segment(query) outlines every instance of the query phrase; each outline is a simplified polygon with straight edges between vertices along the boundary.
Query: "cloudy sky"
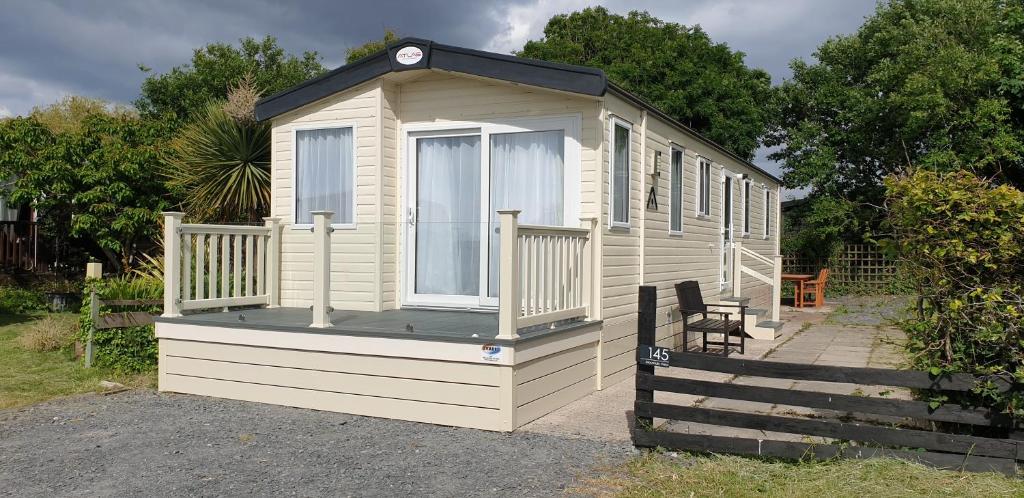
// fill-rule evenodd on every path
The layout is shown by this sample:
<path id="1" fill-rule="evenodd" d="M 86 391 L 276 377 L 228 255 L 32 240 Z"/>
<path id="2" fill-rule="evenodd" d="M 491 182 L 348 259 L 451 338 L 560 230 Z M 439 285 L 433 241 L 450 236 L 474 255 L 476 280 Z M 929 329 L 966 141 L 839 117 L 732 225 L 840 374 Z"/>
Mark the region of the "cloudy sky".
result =
<path id="1" fill-rule="evenodd" d="M 524 41 L 541 37 L 544 24 L 554 14 L 576 10 L 596 3 L 573 0 L 515 0 L 499 2 L 480 0 L 353 1 L 309 0 L 290 2 L 275 0 L 0 0 L 0 116 L 25 114 L 35 106 L 50 104 L 65 94 L 86 95 L 124 103 L 134 100 L 145 75 L 137 67 L 142 64 L 160 73 L 188 61 L 194 49 L 211 42 L 236 42 L 240 37 L 274 35 L 288 52 L 318 51 L 329 68 L 343 63 L 345 49 L 379 37 L 386 27 L 402 35 L 426 38 L 444 43 L 506 53 L 522 47 Z M 789 76 L 788 62 L 795 57 L 809 58 L 816 47 L 830 36 L 852 32 L 874 8 L 876 0 L 633 0 L 600 2 L 611 10 L 622 14 L 632 9 L 646 10 L 663 20 L 704 27 L 711 37 L 747 54 L 747 65 L 766 69 L 777 83 Z M 758 159 L 768 169 L 777 170 L 776 166 Z"/>

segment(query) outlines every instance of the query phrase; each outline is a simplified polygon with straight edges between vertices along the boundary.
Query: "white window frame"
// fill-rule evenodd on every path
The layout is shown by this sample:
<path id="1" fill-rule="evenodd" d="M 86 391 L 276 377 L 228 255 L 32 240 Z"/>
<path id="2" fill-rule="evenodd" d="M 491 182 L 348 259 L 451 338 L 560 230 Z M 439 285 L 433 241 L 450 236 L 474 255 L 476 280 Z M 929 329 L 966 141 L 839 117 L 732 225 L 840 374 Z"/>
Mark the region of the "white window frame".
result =
<path id="1" fill-rule="evenodd" d="M 291 130 L 292 159 L 291 182 L 292 229 L 308 230 L 314 226 L 310 223 L 298 223 L 297 198 L 297 184 L 298 158 L 297 135 L 298 131 L 337 129 L 352 128 L 352 182 L 353 190 L 351 198 L 351 206 L 352 218 L 351 222 L 337 223 L 332 223 L 331 227 L 338 229 L 351 230 L 357 228 L 357 215 L 356 211 L 358 186 L 357 182 L 358 174 L 357 154 L 358 146 L 358 128 L 356 123 L 344 121 L 329 121 L 293 126 Z"/>
<path id="2" fill-rule="evenodd" d="M 743 211 L 742 226 L 741 230 L 742 236 L 746 237 L 751 234 L 751 205 L 752 181 L 744 177 L 742 187 L 742 205 Z"/>
<path id="3" fill-rule="evenodd" d="M 608 216 L 610 228 L 630 228 L 631 200 L 631 186 L 632 152 L 631 137 L 632 139 L 632 124 L 616 116 L 612 116 L 609 120 L 609 164 L 608 168 L 609 176 Z M 614 171 L 615 147 L 615 129 L 617 125 L 627 129 L 630 138 L 627 142 L 626 187 L 626 194 L 627 216 L 625 222 L 615 220 L 614 203 L 616 193 L 615 190 Z"/>
<path id="4" fill-rule="evenodd" d="M 685 169 L 686 149 L 679 145 L 672 143 L 669 148 L 669 167 L 670 171 L 669 186 L 670 215 L 669 220 L 669 236 L 680 236 L 684 234 L 685 230 L 684 202 L 685 196 Z M 677 150 L 682 156 L 679 172 L 679 180 L 680 190 L 679 203 L 675 204 L 672 194 L 673 179 L 675 173 L 674 155 Z M 672 221 L 678 213 L 680 225 L 678 230 L 672 229 Z"/>
<path id="5" fill-rule="evenodd" d="M 708 219 L 711 215 L 711 199 L 712 183 L 710 179 L 712 175 L 713 164 L 711 160 L 703 156 L 698 155 L 697 160 L 696 183 L 695 209 L 696 217 L 702 219 Z"/>
<path id="6" fill-rule="evenodd" d="M 767 185 L 761 184 L 764 191 L 763 199 L 765 216 L 763 225 L 764 229 L 763 239 L 766 240 L 770 239 L 771 233 L 771 222 L 773 209 L 772 208 L 772 190 Z"/>

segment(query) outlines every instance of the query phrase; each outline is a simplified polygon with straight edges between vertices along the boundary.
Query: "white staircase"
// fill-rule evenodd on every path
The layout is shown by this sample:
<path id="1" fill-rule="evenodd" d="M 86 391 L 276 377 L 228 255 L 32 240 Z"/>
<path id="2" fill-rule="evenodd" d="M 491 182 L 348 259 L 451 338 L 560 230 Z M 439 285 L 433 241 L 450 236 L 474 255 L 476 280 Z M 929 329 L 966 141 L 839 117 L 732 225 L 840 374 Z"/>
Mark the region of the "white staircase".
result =
<path id="1" fill-rule="evenodd" d="M 743 276 L 749 276 L 772 287 L 769 301 L 771 309 L 746 308 L 744 327 L 747 335 L 755 339 L 768 340 L 773 340 L 777 338 L 784 323 L 779 319 L 781 295 L 781 256 L 767 257 L 745 248 L 740 241 L 736 241 L 732 244 L 731 275 L 731 288 L 726 290 L 718 301 L 723 304 L 736 304 L 747 305 L 750 301 L 750 297 L 742 297 L 741 293 Z M 765 275 L 743 264 L 745 259 L 757 261 L 771 268 L 771 276 Z M 731 313 L 730 319 L 739 319 L 739 309 L 729 307 L 721 307 L 719 311 L 727 311 Z"/>

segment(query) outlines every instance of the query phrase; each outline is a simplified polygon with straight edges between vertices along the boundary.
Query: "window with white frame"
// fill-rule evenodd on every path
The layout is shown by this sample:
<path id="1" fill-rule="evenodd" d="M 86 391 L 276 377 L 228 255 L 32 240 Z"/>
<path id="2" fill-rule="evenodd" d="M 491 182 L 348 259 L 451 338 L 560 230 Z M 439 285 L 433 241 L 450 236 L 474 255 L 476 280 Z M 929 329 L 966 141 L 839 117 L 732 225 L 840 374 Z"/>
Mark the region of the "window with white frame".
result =
<path id="1" fill-rule="evenodd" d="M 750 179 L 745 179 L 743 183 L 743 192 L 742 190 L 743 197 L 742 201 L 743 211 L 743 220 L 742 233 L 748 236 L 751 232 L 751 199 L 752 185 Z"/>
<path id="2" fill-rule="evenodd" d="M 294 191 L 295 225 L 308 225 L 312 223 L 311 211 L 326 210 L 333 211 L 332 225 L 350 225 L 354 223 L 355 201 L 355 179 L 354 128 L 350 126 L 295 130 L 295 152 Z"/>
<path id="3" fill-rule="evenodd" d="M 683 219 L 682 212 L 684 157 L 684 151 L 673 146 L 670 151 L 671 158 L 670 175 L 670 233 L 680 234 L 683 230 Z"/>
<path id="4" fill-rule="evenodd" d="M 697 187 L 698 191 L 697 200 L 697 216 L 710 216 L 711 168 L 711 161 L 703 157 L 698 157 L 698 178 Z"/>
<path id="5" fill-rule="evenodd" d="M 631 125 L 619 119 L 613 119 L 611 133 L 610 190 L 610 218 L 612 227 L 629 227 L 630 191 L 630 139 Z"/>
<path id="6" fill-rule="evenodd" d="M 764 189 L 764 210 L 765 214 L 764 221 L 764 238 L 767 239 L 770 237 L 771 229 L 771 218 L 773 210 L 772 199 L 772 191 L 765 186 Z"/>

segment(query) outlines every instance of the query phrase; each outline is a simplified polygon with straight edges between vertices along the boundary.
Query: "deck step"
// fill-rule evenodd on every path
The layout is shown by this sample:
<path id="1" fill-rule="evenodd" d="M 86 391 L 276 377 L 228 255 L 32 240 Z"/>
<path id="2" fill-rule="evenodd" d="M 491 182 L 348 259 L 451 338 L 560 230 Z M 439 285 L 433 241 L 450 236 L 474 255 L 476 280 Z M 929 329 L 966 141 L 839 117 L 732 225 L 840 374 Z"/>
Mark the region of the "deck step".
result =
<path id="1" fill-rule="evenodd" d="M 745 305 L 749 304 L 751 298 L 747 297 L 738 297 L 728 296 L 719 298 L 719 302 L 722 303 L 732 304 Z"/>
<path id="2" fill-rule="evenodd" d="M 756 328 L 771 329 L 777 332 L 783 327 L 785 323 L 781 321 L 774 321 L 767 320 L 756 323 Z"/>

